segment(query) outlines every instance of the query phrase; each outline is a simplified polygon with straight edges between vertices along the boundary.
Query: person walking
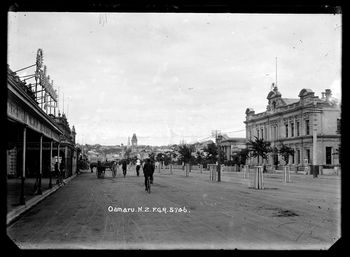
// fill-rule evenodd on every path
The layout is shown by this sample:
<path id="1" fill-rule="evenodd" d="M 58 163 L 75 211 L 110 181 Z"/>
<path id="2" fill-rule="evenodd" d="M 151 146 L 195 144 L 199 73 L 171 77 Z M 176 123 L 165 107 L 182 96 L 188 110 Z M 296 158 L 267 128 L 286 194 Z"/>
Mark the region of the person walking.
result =
<path id="1" fill-rule="evenodd" d="M 112 174 L 113 178 L 116 177 L 117 169 L 118 167 L 116 161 L 113 161 L 112 168 Z"/>
<path id="2" fill-rule="evenodd" d="M 141 163 L 139 159 L 137 159 L 136 164 L 136 170 L 137 176 L 139 176 L 139 172 L 141 165 Z"/>
<path id="3" fill-rule="evenodd" d="M 151 184 L 153 184 L 153 177 L 154 179 L 153 175 L 155 170 L 155 165 L 153 161 L 151 160 L 150 159 L 151 168 L 150 183 Z"/>
<path id="4" fill-rule="evenodd" d="M 60 184 L 65 184 L 63 181 L 63 180 L 65 173 L 65 168 L 63 160 L 62 160 L 60 164 Z"/>
<path id="5" fill-rule="evenodd" d="M 125 178 L 127 171 L 127 163 L 125 159 L 122 161 L 122 166 L 123 174 L 124 178 Z"/>
<path id="6" fill-rule="evenodd" d="M 59 165 L 58 161 L 56 161 L 54 167 L 55 174 L 56 178 L 56 184 L 58 185 L 60 182 L 59 178 L 60 174 Z"/>

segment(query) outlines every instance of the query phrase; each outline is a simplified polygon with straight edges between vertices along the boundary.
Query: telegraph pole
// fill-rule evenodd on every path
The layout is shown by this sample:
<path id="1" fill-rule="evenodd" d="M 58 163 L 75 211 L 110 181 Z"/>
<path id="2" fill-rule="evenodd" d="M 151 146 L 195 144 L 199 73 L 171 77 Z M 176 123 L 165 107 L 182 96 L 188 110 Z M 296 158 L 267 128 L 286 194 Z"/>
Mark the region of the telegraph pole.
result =
<path id="1" fill-rule="evenodd" d="M 276 88 L 277 86 L 277 57 L 275 57 L 276 67 L 276 73 L 275 71 L 276 75 L 275 73 L 276 79 L 275 84 L 276 82 Z"/>
<path id="2" fill-rule="evenodd" d="M 220 134 L 219 133 L 217 137 L 218 151 L 218 156 L 219 154 L 218 159 L 218 182 L 222 181 L 221 180 L 221 143 L 222 135 Z"/>
<path id="3" fill-rule="evenodd" d="M 217 170 L 218 174 L 217 181 L 220 182 L 221 180 L 221 157 L 220 159 L 221 155 L 221 139 L 222 137 L 220 131 L 216 130 L 212 132 L 215 137 L 218 151 L 218 165 Z"/>

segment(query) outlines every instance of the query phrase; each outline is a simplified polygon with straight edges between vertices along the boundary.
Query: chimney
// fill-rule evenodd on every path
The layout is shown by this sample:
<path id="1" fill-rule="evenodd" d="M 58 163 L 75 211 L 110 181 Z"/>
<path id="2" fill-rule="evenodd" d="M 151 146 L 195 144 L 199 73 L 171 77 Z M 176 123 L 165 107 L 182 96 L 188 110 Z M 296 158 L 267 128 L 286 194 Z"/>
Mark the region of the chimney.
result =
<path id="1" fill-rule="evenodd" d="M 326 89 L 325 92 L 326 97 L 326 101 L 329 101 L 332 94 L 330 89 Z"/>
<path id="2" fill-rule="evenodd" d="M 325 92 L 320 93 L 322 94 L 322 99 L 325 99 Z"/>

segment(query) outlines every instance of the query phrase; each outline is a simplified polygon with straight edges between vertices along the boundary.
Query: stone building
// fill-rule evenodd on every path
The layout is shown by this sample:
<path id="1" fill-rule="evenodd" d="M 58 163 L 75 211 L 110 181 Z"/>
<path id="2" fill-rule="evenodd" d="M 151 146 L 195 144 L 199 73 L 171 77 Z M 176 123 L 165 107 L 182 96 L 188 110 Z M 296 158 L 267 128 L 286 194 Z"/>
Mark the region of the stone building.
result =
<path id="1" fill-rule="evenodd" d="M 246 138 L 233 138 L 227 137 L 229 138 L 223 138 L 220 142 L 220 146 L 222 150 L 225 154 L 226 160 L 232 160 L 232 156 L 237 153 L 241 151 L 243 149 L 247 148 L 246 143 Z"/>
<path id="2" fill-rule="evenodd" d="M 67 119 L 65 114 L 60 115 L 60 113 L 59 112 L 57 117 L 53 115 L 50 114 L 51 118 L 52 118 L 63 133 L 60 137 L 60 146 L 63 152 L 63 157 L 62 159 L 64 164 L 65 170 L 65 177 L 68 177 L 72 175 L 76 172 L 77 162 L 77 154 L 75 141 L 76 137 L 75 127 L 73 125 L 71 130 Z"/>
<path id="3" fill-rule="evenodd" d="M 273 84 L 273 88 L 269 93 L 267 97 L 268 103 L 266 111 L 261 113 L 257 113 L 251 108 L 246 108 L 246 119 L 244 122 L 246 125 L 246 139 L 249 140 L 255 137 L 262 138 L 266 141 L 270 142 L 272 147 L 276 146 L 277 148 L 282 144 L 286 145 L 294 149 L 294 156 L 290 156 L 289 162 L 292 170 L 303 170 L 304 165 L 325 166 L 332 166 L 339 165 L 339 159 L 338 152 L 340 145 L 340 123 L 341 113 L 340 104 L 338 100 L 332 97 L 332 93 L 330 89 L 326 89 L 322 94 L 322 99 L 315 95 L 311 89 L 302 89 L 297 98 L 283 98 L 277 87 Z M 280 156 L 270 153 L 268 159 L 268 165 L 284 164 Z M 250 158 L 248 165 L 260 164 L 263 162 L 257 158 Z"/>

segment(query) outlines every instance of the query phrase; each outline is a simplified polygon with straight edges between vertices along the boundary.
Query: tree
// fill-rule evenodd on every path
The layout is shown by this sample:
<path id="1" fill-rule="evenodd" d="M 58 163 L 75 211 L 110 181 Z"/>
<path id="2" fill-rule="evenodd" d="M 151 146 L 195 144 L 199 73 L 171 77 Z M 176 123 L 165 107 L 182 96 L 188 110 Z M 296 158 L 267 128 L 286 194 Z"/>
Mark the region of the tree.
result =
<path id="1" fill-rule="evenodd" d="M 235 164 L 241 165 L 245 165 L 246 162 L 249 154 L 249 149 L 245 148 L 246 149 L 243 149 L 237 153 L 238 154 L 233 155 L 233 160 Z"/>
<path id="2" fill-rule="evenodd" d="M 203 153 L 203 152 L 198 150 L 195 155 L 195 160 L 197 164 L 203 164 L 203 159 L 204 161 L 205 157 Z"/>
<path id="3" fill-rule="evenodd" d="M 264 139 L 255 137 L 255 140 L 249 140 L 248 143 L 248 147 L 249 151 L 252 155 L 252 157 L 260 157 L 264 160 L 267 160 L 268 156 L 267 154 L 272 151 L 272 148 L 270 146 L 270 142 L 268 142 L 264 141 Z M 265 169 L 265 165 L 263 165 L 264 167 L 264 171 Z"/>
<path id="4" fill-rule="evenodd" d="M 216 144 L 215 143 L 211 143 L 209 144 L 204 148 L 204 152 L 208 153 L 206 154 L 206 158 L 208 162 L 214 164 L 212 163 L 216 163 L 217 159 L 218 152 L 218 148 Z"/>
<path id="5" fill-rule="evenodd" d="M 294 149 L 286 145 L 285 146 L 282 142 L 280 149 L 279 148 L 279 152 L 283 158 L 286 164 L 287 166 L 289 162 L 289 156 L 293 156 L 295 152 Z"/>
<path id="6" fill-rule="evenodd" d="M 157 160 L 155 161 L 162 162 L 164 160 L 163 155 L 163 153 L 159 153 L 157 154 L 155 159 Z"/>
<path id="7" fill-rule="evenodd" d="M 193 145 L 189 145 L 185 144 L 184 145 L 180 145 L 179 148 L 178 153 L 179 151 L 180 158 L 183 162 L 187 163 L 191 163 L 193 161 L 193 157 L 192 154 L 195 150 L 195 149 Z"/>
<path id="8" fill-rule="evenodd" d="M 131 148 L 127 148 L 124 155 L 125 159 L 129 159 L 130 157 L 131 152 Z"/>
<path id="9" fill-rule="evenodd" d="M 172 161 L 172 157 L 173 153 L 170 151 L 166 151 L 164 154 L 164 163 L 165 165 L 169 165 Z"/>
<path id="10" fill-rule="evenodd" d="M 278 163 L 278 157 L 279 149 L 275 146 L 273 147 L 272 148 L 272 152 L 271 150 L 273 159 L 273 164 L 275 167 L 275 169 L 277 169 Z"/>
<path id="11" fill-rule="evenodd" d="M 136 164 L 136 162 L 138 158 L 137 156 L 134 156 L 130 158 L 131 163 Z"/>

